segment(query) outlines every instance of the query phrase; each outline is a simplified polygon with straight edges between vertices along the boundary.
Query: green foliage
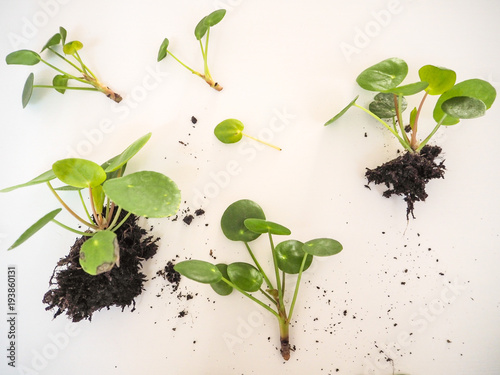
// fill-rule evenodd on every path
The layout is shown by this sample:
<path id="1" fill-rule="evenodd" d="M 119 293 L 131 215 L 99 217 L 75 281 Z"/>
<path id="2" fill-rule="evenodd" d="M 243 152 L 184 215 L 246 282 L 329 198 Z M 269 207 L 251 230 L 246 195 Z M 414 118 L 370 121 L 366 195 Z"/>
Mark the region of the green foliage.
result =
<path id="1" fill-rule="evenodd" d="M 80 252 L 79 262 L 83 270 L 91 275 L 97 275 L 111 270 L 115 265 L 115 264 L 119 266 L 119 261 L 120 251 L 116 234 L 108 230 L 104 230 L 98 232 L 82 244 Z"/>
<path id="2" fill-rule="evenodd" d="M 261 234 L 252 231 L 247 228 L 244 223 L 247 218 L 254 218 L 265 219 L 265 215 L 261 207 L 253 201 L 246 199 L 242 199 L 230 205 L 224 212 L 221 219 L 221 228 L 225 236 L 232 241 L 250 242 L 258 238 Z"/>
<path id="3" fill-rule="evenodd" d="M 390 90 L 397 87 L 404 79 L 408 73 L 408 67 L 405 61 L 398 58 L 389 58 L 366 69 L 358 76 L 356 81 L 363 89 L 371 91 L 383 91 Z"/>
<path id="4" fill-rule="evenodd" d="M 346 113 L 351 107 L 355 105 L 356 101 L 359 97 L 359 95 L 358 95 L 346 106 L 337 114 L 329 120 L 324 124 L 326 126 L 331 124 L 336 121 Z"/>
<path id="5" fill-rule="evenodd" d="M 218 294 L 222 296 L 226 296 L 232 293 L 232 292 L 234 288 L 230 285 L 225 282 L 222 279 L 218 281 L 210 284 L 213 290 Z M 222 275 L 224 279 L 229 280 L 229 276 L 227 272 L 228 265 L 227 264 L 219 263 L 220 264 L 216 264 L 216 266 Z"/>
<path id="6" fill-rule="evenodd" d="M 40 55 L 33 51 L 29 50 L 19 50 L 13 52 L 6 56 L 6 63 L 10 65 L 25 65 L 30 66 L 38 64 L 41 60 Z"/>
<path id="7" fill-rule="evenodd" d="M 284 272 L 290 274 L 297 274 L 300 272 L 305 256 L 306 258 L 305 263 L 302 272 L 306 271 L 312 263 L 313 259 L 313 255 L 307 254 L 304 250 L 304 245 L 302 242 L 295 240 L 288 240 L 280 243 L 276 246 L 276 249 L 278 268 Z"/>
<path id="8" fill-rule="evenodd" d="M 70 158 L 58 161 L 53 164 L 52 169 L 57 178 L 68 185 L 79 188 L 92 188 L 101 185 L 106 179 L 106 174 L 102 167 L 92 161 L 76 158 Z"/>
<path id="9" fill-rule="evenodd" d="M 214 133 L 218 140 L 224 143 L 228 144 L 235 143 L 241 140 L 243 136 L 243 132 L 244 126 L 242 122 L 236 119 L 226 119 L 217 125 L 214 130 Z"/>
<path id="10" fill-rule="evenodd" d="M 231 281 L 235 285 L 240 289 L 247 292 L 255 292 L 259 290 L 263 282 L 263 277 L 259 270 L 250 264 L 243 262 L 237 262 L 230 264 L 227 268 L 227 273 Z"/>
<path id="11" fill-rule="evenodd" d="M 262 234 L 267 233 L 278 235 L 290 235 L 291 231 L 287 228 L 279 224 L 261 219 L 250 218 L 245 220 L 244 219 L 244 224 L 247 228 L 253 232 Z"/>
<path id="12" fill-rule="evenodd" d="M 220 272 L 218 267 L 208 262 L 203 261 L 199 260 L 189 260 L 177 263 L 173 268 L 182 275 L 200 283 L 209 284 L 213 284 L 219 282 L 222 278 L 222 273 Z"/>
<path id="13" fill-rule="evenodd" d="M 450 69 L 442 68 L 431 65 L 425 65 L 418 71 L 421 81 L 428 82 L 429 86 L 428 85 L 427 92 L 431 95 L 440 95 L 447 91 L 453 87 L 456 81 L 456 73 Z"/>
<path id="14" fill-rule="evenodd" d="M 52 221 L 62 209 L 59 208 L 52 211 L 45 215 L 31 226 L 10 246 L 8 250 L 14 249 L 15 248 L 23 243 L 51 221 Z"/>
<path id="15" fill-rule="evenodd" d="M 394 95 L 390 93 L 380 93 L 375 96 L 373 101 L 369 105 L 369 110 L 376 115 L 382 119 L 395 117 L 397 115 L 397 111 L 394 99 Z M 400 103 L 402 113 L 407 107 L 407 100 L 403 97 Z"/>
<path id="16" fill-rule="evenodd" d="M 442 110 L 449 116 L 461 119 L 470 119 L 480 117 L 484 115 L 486 111 L 486 104 L 482 101 L 473 97 L 461 96 L 456 96 L 458 97 L 453 97 L 443 102 L 441 106 Z"/>

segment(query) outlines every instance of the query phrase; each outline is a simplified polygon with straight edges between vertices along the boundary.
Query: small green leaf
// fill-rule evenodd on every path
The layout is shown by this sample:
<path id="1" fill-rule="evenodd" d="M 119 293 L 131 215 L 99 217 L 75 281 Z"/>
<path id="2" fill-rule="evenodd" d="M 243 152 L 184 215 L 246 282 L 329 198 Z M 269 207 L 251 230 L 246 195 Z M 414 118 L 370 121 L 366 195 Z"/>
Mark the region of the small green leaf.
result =
<path id="1" fill-rule="evenodd" d="M 206 23 L 208 27 L 212 27 L 219 23 L 224 17 L 226 13 L 226 9 L 219 9 L 209 14 L 205 19 L 205 23 Z"/>
<path id="2" fill-rule="evenodd" d="M 56 177 L 52 169 L 50 170 L 45 172 L 31 180 L 27 182 L 0 190 L 0 192 L 9 192 L 15 190 L 19 188 L 30 186 L 47 182 L 56 178 Z"/>
<path id="3" fill-rule="evenodd" d="M 61 35 L 62 34 L 58 33 L 54 35 L 53 35 L 45 45 L 42 49 L 41 52 L 50 47 L 59 44 L 61 41 Z"/>
<path id="4" fill-rule="evenodd" d="M 157 59 L 158 62 L 164 59 L 167 55 L 169 43 L 169 39 L 167 38 L 165 38 L 162 43 L 159 50 L 158 54 Z"/>
<path id="5" fill-rule="evenodd" d="M 199 260 L 188 260 L 177 263 L 174 267 L 175 271 L 188 278 L 201 283 L 208 284 L 212 284 L 216 283 L 222 279 L 222 273 L 220 272 L 218 267 L 208 262 Z"/>
<path id="6" fill-rule="evenodd" d="M 321 238 L 317 239 L 311 240 L 304 244 L 303 249 L 305 252 L 314 256 L 329 256 L 334 255 L 338 253 L 342 250 L 342 245 L 337 241 L 333 239 L 327 238 Z"/>
<path id="7" fill-rule="evenodd" d="M 265 233 L 269 233 L 277 235 L 290 235 L 291 231 L 287 228 L 279 224 L 269 221 L 261 219 L 254 218 L 250 218 L 243 221 L 246 228 L 253 232 L 261 234 Z"/>
<path id="8" fill-rule="evenodd" d="M 56 75 L 53 79 L 53 84 L 54 86 L 58 86 L 67 87 L 67 83 L 69 79 L 69 77 L 65 75 Z M 66 90 L 66 89 L 55 88 L 55 90 L 62 94 L 64 94 Z"/>
<path id="9" fill-rule="evenodd" d="M 60 27 L 59 30 L 60 30 L 61 40 L 61 44 L 64 45 L 66 44 L 67 31 L 62 27 Z"/>
<path id="10" fill-rule="evenodd" d="M 94 187 L 102 184 L 106 178 L 106 174 L 102 167 L 95 163 L 86 159 L 72 158 L 60 160 L 53 164 L 52 168 L 57 178 L 68 185 L 79 188 Z"/>
<path id="11" fill-rule="evenodd" d="M 105 194 L 120 207 L 136 215 L 152 218 L 157 218 L 170 216 L 174 214 L 178 211 L 180 205 L 181 199 L 180 191 L 174 181 L 160 173 L 149 171 L 140 171 L 126 176 L 112 179 L 105 182 L 103 186 Z"/>
<path id="12" fill-rule="evenodd" d="M 96 275 L 110 271 L 116 264 L 119 268 L 120 262 L 120 250 L 116 233 L 106 230 L 96 232 L 96 233 L 81 245 L 79 263 L 84 271 L 91 275 Z"/>
<path id="13" fill-rule="evenodd" d="M 485 103 L 478 99 L 470 97 L 462 96 L 458 96 L 449 99 L 442 103 L 442 109 L 443 111 L 450 116 L 461 119 L 470 119 L 480 117 L 484 115 L 486 111 L 486 107 Z"/>
<path id="14" fill-rule="evenodd" d="M 151 137 L 152 133 L 148 133 L 137 140 L 130 145 L 120 154 L 112 158 L 103 164 L 103 168 L 107 173 L 115 171 L 119 169 L 129 161 L 132 157 L 136 155 L 139 150 L 146 144 Z"/>
<path id="15" fill-rule="evenodd" d="M 431 95 L 440 95 L 452 88 L 456 81 L 456 73 L 452 70 L 444 68 L 437 67 L 432 65 L 426 65 L 421 68 L 418 73 L 421 80 L 430 83 L 426 91 Z"/>
<path id="16" fill-rule="evenodd" d="M 205 17 L 201 19 L 197 25 L 196 25 L 194 33 L 197 40 L 200 40 L 206 33 L 209 28 L 209 27 L 206 22 L 207 16 L 205 16 Z"/>
<path id="17" fill-rule="evenodd" d="M 214 132 L 215 136 L 222 142 L 227 144 L 234 143 L 240 141 L 243 135 L 242 130 L 243 132 L 244 127 L 243 123 L 236 119 L 226 119 L 220 123 L 215 127 Z"/>
<path id="18" fill-rule="evenodd" d="M 247 263 L 241 262 L 236 262 L 231 264 L 227 268 L 227 272 L 230 279 L 236 286 L 243 290 L 247 292 L 255 292 L 259 290 L 263 282 L 263 277 L 261 273 L 253 266 Z"/>
<path id="19" fill-rule="evenodd" d="M 417 114 L 417 109 L 416 107 L 411 111 L 410 116 L 410 126 L 412 130 L 414 127 L 415 122 Z"/>
<path id="20" fill-rule="evenodd" d="M 475 98 L 481 100 L 486 105 L 486 109 L 489 109 L 495 100 L 496 96 L 496 89 L 489 83 L 480 79 L 471 79 L 458 83 L 449 90 L 442 94 L 439 98 L 434 109 L 433 116 L 436 122 L 439 122 L 445 113 L 441 106 L 445 101 L 454 97 L 463 96 Z M 447 116 L 442 124 L 445 125 L 453 125 L 459 123 L 459 118 Z"/>
<path id="21" fill-rule="evenodd" d="M 356 79 L 357 83 L 363 88 L 370 91 L 385 91 L 397 87 L 404 79 L 408 73 L 408 67 L 405 61 L 398 58 L 389 58 L 366 69 Z"/>
<path id="22" fill-rule="evenodd" d="M 358 95 L 345 107 L 337 114 L 323 125 L 325 126 L 329 125 L 337 120 L 342 116 L 355 104 L 357 99 L 358 99 L 359 95 Z"/>
<path id="23" fill-rule="evenodd" d="M 29 102 L 31 98 L 33 90 L 34 79 L 34 75 L 35 74 L 31 73 L 30 74 L 25 82 L 23 89 L 22 96 L 22 104 L 23 108 L 25 108 Z"/>
<path id="24" fill-rule="evenodd" d="M 294 240 L 288 240 L 278 244 L 275 249 L 277 257 L 278 268 L 284 272 L 290 274 L 298 274 L 304 257 L 306 254 L 303 249 L 304 244 L 302 242 Z M 313 260 L 313 256 L 307 253 L 307 259 L 303 271 L 306 271 L 310 266 Z"/>
<path id="25" fill-rule="evenodd" d="M 215 283 L 210 284 L 214 291 L 218 294 L 224 296 L 226 296 L 232 293 L 233 289 L 234 288 L 222 280 L 219 281 Z M 225 264 L 220 263 L 216 265 L 216 266 L 221 273 L 224 278 L 228 280 L 230 279 L 227 273 L 227 267 L 229 267 Z"/>
<path id="26" fill-rule="evenodd" d="M 379 93 L 374 97 L 374 101 L 369 104 L 369 110 L 380 118 L 391 118 L 396 116 L 396 112 L 394 98 L 394 94 L 390 93 Z M 401 103 L 401 111 L 403 112 L 407 107 L 407 103 L 406 99 L 402 96 Z"/>
<path id="27" fill-rule="evenodd" d="M 410 84 L 396 87 L 392 89 L 386 90 L 383 92 L 390 93 L 408 96 L 416 94 L 426 89 L 429 85 L 427 82 L 419 81 L 421 82 L 417 82 Z"/>
<path id="28" fill-rule="evenodd" d="M 67 55 L 72 55 L 76 53 L 79 50 L 83 48 L 83 44 L 79 41 L 73 41 L 65 44 L 64 44 L 63 48 L 63 52 Z"/>
<path id="29" fill-rule="evenodd" d="M 247 199 L 243 199 L 233 203 L 226 209 L 221 218 L 221 228 L 225 236 L 232 241 L 238 241 L 249 242 L 254 240 L 260 236 L 260 234 L 252 232 L 244 226 L 244 221 L 249 218 L 256 218 L 265 219 L 265 215 L 261 207 L 253 201 Z"/>
<path id="30" fill-rule="evenodd" d="M 105 194 L 102 185 L 98 185 L 92 189 L 92 196 L 95 209 L 97 214 L 101 214 L 102 212 L 103 207 L 105 199 Z"/>
<path id="31" fill-rule="evenodd" d="M 10 246 L 8 250 L 11 250 L 23 243 L 37 232 L 52 220 L 62 209 L 61 207 L 50 212 L 44 216 L 31 226 Z"/>
<path id="32" fill-rule="evenodd" d="M 6 63 L 10 65 L 14 64 L 15 65 L 26 65 L 30 66 L 38 64 L 41 60 L 41 57 L 36 52 L 29 50 L 20 50 L 13 52 L 6 56 Z"/>

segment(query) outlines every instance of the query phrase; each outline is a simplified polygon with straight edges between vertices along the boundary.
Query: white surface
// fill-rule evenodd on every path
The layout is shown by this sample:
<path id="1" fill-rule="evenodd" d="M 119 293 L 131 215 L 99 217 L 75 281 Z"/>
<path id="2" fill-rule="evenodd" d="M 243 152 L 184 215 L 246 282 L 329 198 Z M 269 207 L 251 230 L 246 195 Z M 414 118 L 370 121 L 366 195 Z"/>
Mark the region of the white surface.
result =
<path id="1" fill-rule="evenodd" d="M 225 239 L 218 228 L 221 214 L 232 201 L 251 198 L 263 207 L 268 218 L 292 229 L 292 238 L 306 240 L 320 236 L 334 237 L 344 244 L 344 251 L 335 257 L 317 260 L 304 276 L 290 339 L 297 348 L 288 363 L 283 363 L 278 350 L 278 328 L 274 317 L 236 294 L 225 298 L 215 295 L 210 288 L 183 279 L 180 292 L 197 294 L 194 299 L 177 298 L 160 278 L 149 280 L 134 312 L 113 309 L 96 313 L 91 323 L 70 324 L 63 316 L 54 320 L 41 301 L 54 265 L 73 242 L 74 236 L 51 224 L 16 251 L 5 250 L 29 224 L 58 205 L 42 185 L 0 195 L 2 214 L 0 220 L 0 311 L 6 311 L 6 265 L 16 265 L 18 274 L 17 370 L 9 368 L 4 354 L 0 362 L 1 374 L 272 374 L 392 374 L 392 368 L 378 351 L 389 352 L 397 371 L 412 375 L 500 373 L 499 205 L 498 134 L 499 102 L 485 116 L 441 131 L 435 140 L 444 148 L 447 170 L 445 179 L 429 183 L 427 202 L 415 204 L 417 220 L 405 221 L 405 203 L 399 198 L 383 199 L 380 188 L 364 189 L 364 167 L 374 167 L 394 156 L 399 144 L 361 111 L 351 110 L 341 122 L 326 128 L 322 124 L 360 92 L 360 103 L 368 104 L 370 96 L 357 87 L 354 79 L 363 69 L 392 55 L 405 59 L 411 68 L 407 83 L 416 78 L 418 69 L 427 63 L 455 69 L 459 80 L 481 77 L 500 89 L 498 1 L 397 1 L 274 1 L 103 1 L 40 0 L 33 3 L 3 0 L 0 6 L 0 57 L 20 48 L 39 50 L 61 25 L 68 30 L 68 38 L 84 42 L 82 57 L 101 79 L 126 98 L 118 107 L 99 93 L 36 91 L 27 109 L 21 109 L 21 91 L 25 78 L 33 70 L 38 81 L 53 76 L 45 67 L 0 66 L 1 188 L 23 182 L 46 170 L 56 160 L 75 154 L 100 162 L 116 154 L 138 137 L 152 130 L 153 138 L 130 164 L 129 170 L 148 169 L 165 173 L 179 184 L 183 195 L 182 210 L 204 208 L 207 215 L 196 218 L 190 226 L 169 220 L 150 220 L 156 234 L 162 237 L 159 254 L 144 266 L 150 279 L 175 255 L 211 260 L 210 249 L 220 262 L 246 259 L 245 248 Z M 212 30 L 208 60 L 213 76 L 225 88 L 219 94 L 170 58 L 158 64 L 155 56 L 163 38 L 169 36 L 173 53 L 195 68 L 202 69 L 201 55 L 192 30 L 201 17 L 222 6 L 228 10 L 225 19 Z M 249 134 L 271 134 L 272 142 L 284 148 L 281 153 L 250 142 L 224 146 L 213 137 L 213 126 L 230 116 L 242 120 Z M 424 133 L 432 128 L 431 107 L 421 120 Z M 238 165 L 230 178 L 222 179 L 229 163 Z M 104 121 L 112 125 L 107 134 L 98 131 Z M 266 254 L 266 242 L 258 240 L 259 252 Z M 6 333 L 0 336 L 2 352 L 7 346 Z M 199 190 L 211 198 L 200 203 Z M 183 309 L 189 313 L 185 318 L 176 317 Z M 194 127 L 190 121 L 192 115 L 199 119 Z M 6 332 L 6 314 L 0 330 Z M 347 44 L 357 51 L 346 54 Z M 228 337 L 239 339 L 229 346 Z"/>

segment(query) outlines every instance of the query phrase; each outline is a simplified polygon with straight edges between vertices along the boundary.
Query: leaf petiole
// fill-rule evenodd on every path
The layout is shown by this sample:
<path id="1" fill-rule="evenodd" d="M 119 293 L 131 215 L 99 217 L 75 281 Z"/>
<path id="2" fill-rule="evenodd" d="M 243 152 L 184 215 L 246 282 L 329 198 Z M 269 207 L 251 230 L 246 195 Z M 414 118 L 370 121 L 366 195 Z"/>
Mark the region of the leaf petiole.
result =
<path id="1" fill-rule="evenodd" d="M 265 145 L 269 146 L 279 151 L 283 150 L 277 146 L 273 145 L 269 143 L 256 138 L 247 134 L 242 132 L 241 134 L 246 137 L 261 143 Z"/>
<path id="2" fill-rule="evenodd" d="M 63 228 L 71 232 L 78 234 L 78 235 L 90 237 L 94 235 L 96 233 L 94 232 L 90 233 L 88 232 L 84 232 L 76 230 L 60 222 L 55 219 L 52 219 L 51 221 Z"/>
<path id="3" fill-rule="evenodd" d="M 253 253 L 248 243 L 249 242 L 244 242 L 247 249 L 252 259 L 256 266 L 263 276 L 268 288 L 272 289 L 274 288 L 270 280 L 262 268 L 260 264 Z"/>

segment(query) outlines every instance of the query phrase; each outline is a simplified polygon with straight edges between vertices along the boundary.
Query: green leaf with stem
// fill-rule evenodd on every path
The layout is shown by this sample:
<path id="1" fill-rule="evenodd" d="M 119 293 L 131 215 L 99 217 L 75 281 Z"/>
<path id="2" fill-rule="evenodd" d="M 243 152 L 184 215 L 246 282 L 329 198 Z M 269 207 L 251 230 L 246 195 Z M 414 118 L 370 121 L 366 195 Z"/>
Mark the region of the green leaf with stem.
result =
<path id="1" fill-rule="evenodd" d="M 244 133 L 243 132 L 244 127 L 243 123 L 239 120 L 235 119 L 226 119 L 217 125 L 214 130 L 214 133 L 217 138 L 220 141 L 227 144 L 235 143 L 241 140 L 243 136 L 247 137 L 254 140 L 278 150 L 281 151 L 281 148 L 278 147 L 261 140 L 255 138 Z"/>
<path id="2" fill-rule="evenodd" d="M 8 250 L 11 250 L 25 242 L 27 240 L 42 228 L 56 217 L 62 209 L 59 208 L 52 211 L 45 215 L 36 222 L 31 226 L 10 246 Z"/>
<path id="3" fill-rule="evenodd" d="M 227 269 L 227 273 L 232 283 L 233 283 L 241 289 L 247 292 L 255 292 L 259 290 L 263 282 L 263 277 L 261 273 L 253 266 L 247 263 L 241 262 L 235 262 L 228 265 Z"/>
<path id="4" fill-rule="evenodd" d="M 275 248 L 277 259 L 278 268 L 284 272 L 288 274 L 298 274 L 301 270 L 306 271 L 311 265 L 313 260 L 313 256 L 304 252 L 303 248 L 304 244 L 302 242 L 295 240 L 288 240 L 280 243 Z M 302 265 L 305 256 L 306 258 L 303 268 Z"/>
<path id="5" fill-rule="evenodd" d="M 207 16 L 205 18 L 205 23 L 209 26 L 207 27 L 212 27 L 219 23 L 224 17 L 226 13 L 226 9 L 221 9 L 214 11 Z"/>
<path id="6" fill-rule="evenodd" d="M 95 163 L 86 159 L 74 158 L 70 158 L 64 159 L 58 161 L 53 164 L 52 168 L 57 178 L 68 185 L 80 188 L 95 187 L 103 183 L 106 178 L 106 174 L 102 167 Z"/>
<path id="7" fill-rule="evenodd" d="M 441 107 L 444 112 L 448 115 L 456 118 L 463 119 L 470 119 L 479 117 L 483 116 L 486 112 L 486 104 L 482 101 L 478 99 L 471 97 L 462 96 L 458 96 L 449 99 L 443 102 Z"/>
<path id="8" fill-rule="evenodd" d="M 35 74 L 31 73 L 30 74 L 25 82 L 23 89 L 22 96 L 22 104 L 23 108 L 25 108 L 29 102 L 31 98 L 34 86 L 34 75 Z"/>
<path id="9" fill-rule="evenodd" d="M 222 279 L 222 273 L 220 272 L 218 267 L 208 262 L 199 260 L 188 260 L 177 263 L 174 267 L 175 271 L 188 278 L 201 283 L 208 284 L 212 284 L 216 283 Z"/>
<path id="10" fill-rule="evenodd" d="M 253 201 L 246 199 L 242 199 L 231 204 L 224 212 L 221 218 L 221 228 L 225 236 L 232 241 L 237 241 L 250 242 L 258 238 L 261 234 L 250 231 L 244 224 L 244 221 L 249 218 L 256 218 L 265 219 L 265 215 L 261 207 Z"/>
<path id="11" fill-rule="evenodd" d="M 414 83 L 396 87 L 388 90 L 383 91 L 386 93 L 392 93 L 394 94 L 408 96 L 416 94 L 424 90 L 429 86 L 428 82 L 427 82 L 419 81 L 421 82 L 416 82 Z"/>
<path id="12" fill-rule="evenodd" d="M 53 78 L 53 82 L 52 82 L 55 87 L 55 90 L 62 94 L 64 94 L 67 88 L 67 84 L 69 79 L 70 78 L 65 75 L 57 75 Z M 63 88 L 56 88 L 58 87 L 65 87 Z"/>
<path id="13" fill-rule="evenodd" d="M 106 230 L 96 232 L 96 233 L 82 244 L 80 251 L 79 263 L 84 271 L 91 275 L 96 275 L 110 271 L 116 264 L 119 268 L 120 258 L 120 250 L 116 234 L 107 230 Z"/>
<path id="14" fill-rule="evenodd" d="M 432 65 L 426 65 L 419 69 L 418 73 L 421 80 L 430 83 L 426 90 L 430 95 L 440 95 L 447 91 L 453 87 L 456 81 L 456 73 L 452 70 L 444 68 L 437 67 Z"/>
<path id="15" fill-rule="evenodd" d="M 166 57 L 168 53 L 169 39 L 167 38 L 165 38 L 162 43 L 158 52 L 157 60 L 158 62 L 162 60 Z"/>
<path id="16" fill-rule="evenodd" d="M 210 284 L 213 290 L 218 294 L 222 296 L 226 296 L 232 293 L 232 292 L 234 288 L 230 285 L 225 282 L 222 279 L 217 282 L 213 283 Z M 216 266 L 221 273 L 223 278 L 228 279 L 229 279 L 228 272 L 227 274 L 227 269 L 228 265 L 227 264 L 219 263 L 220 264 L 216 264 Z"/>
<path id="17" fill-rule="evenodd" d="M 358 95 L 345 107 L 337 114 L 332 118 L 325 123 L 324 126 L 325 126 L 329 125 L 337 120 L 345 114 L 356 102 L 356 101 L 359 97 L 359 95 Z"/>
<path id="18" fill-rule="evenodd" d="M 262 234 L 265 233 L 269 233 L 277 235 L 290 235 L 291 231 L 287 228 L 279 224 L 269 221 L 262 219 L 253 218 L 249 218 L 244 221 L 244 226 L 253 232 Z"/>
<path id="19" fill-rule="evenodd" d="M 205 16 L 199 21 L 195 28 L 194 33 L 195 36 L 197 40 L 201 40 L 201 39 L 207 32 L 209 28 L 208 24 L 206 22 L 207 16 Z"/>
<path id="20" fill-rule="evenodd" d="M 11 53 L 6 56 L 6 63 L 10 65 L 25 65 L 30 66 L 38 64 L 42 60 L 39 54 L 33 51 L 23 49 L 25 50 L 19 50 Z"/>
<path id="21" fill-rule="evenodd" d="M 397 110 L 394 101 L 394 95 L 391 93 L 380 93 L 375 96 L 373 101 L 369 105 L 369 110 L 374 114 L 382 119 L 387 118 L 394 118 L 397 114 Z M 406 110 L 407 106 L 407 100 L 402 96 L 401 105 L 401 111 Z"/>
<path id="22" fill-rule="evenodd" d="M 315 256 L 329 256 L 334 255 L 340 252 L 343 248 L 340 242 L 336 240 L 328 238 L 319 238 L 317 239 L 311 240 L 304 243 L 303 250 L 305 253 Z"/>
<path id="23" fill-rule="evenodd" d="M 141 150 L 151 137 L 152 133 L 148 133 L 135 141 L 130 145 L 121 153 L 110 159 L 102 165 L 106 173 L 110 173 L 119 169 L 123 166 L 134 156 Z"/>
<path id="24" fill-rule="evenodd" d="M 105 194 L 120 207 L 136 215 L 154 218 L 167 217 L 176 213 L 180 205 L 181 198 L 180 191 L 174 181 L 161 173 L 149 171 L 142 171 L 106 181 L 103 186 Z"/>
<path id="25" fill-rule="evenodd" d="M 29 181 L 25 183 L 20 184 L 0 190 L 0 192 L 8 192 L 21 188 L 39 184 L 44 183 L 45 183 L 56 178 L 56 177 L 52 169 L 50 169 L 50 170 L 43 173 Z"/>
<path id="26" fill-rule="evenodd" d="M 398 58 L 389 58 L 366 69 L 358 76 L 356 80 L 359 85 L 363 88 L 370 91 L 384 91 L 392 89 L 398 86 L 404 79 L 408 73 L 408 67 L 405 61 Z"/>
<path id="27" fill-rule="evenodd" d="M 73 41 L 65 44 L 64 44 L 63 48 L 63 52 L 67 55 L 74 55 L 78 52 L 77 51 L 83 48 L 83 44 L 79 41 Z"/>
<path id="28" fill-rule="evenodd" d="M 61 35 L 62 34 L 58 33 L 54 35 L 53 35 L 45 45 L 42 49 L 41 52 L 42 52 L 46 49 L 55 45 L 58 45 L 61 41 Z"/>

